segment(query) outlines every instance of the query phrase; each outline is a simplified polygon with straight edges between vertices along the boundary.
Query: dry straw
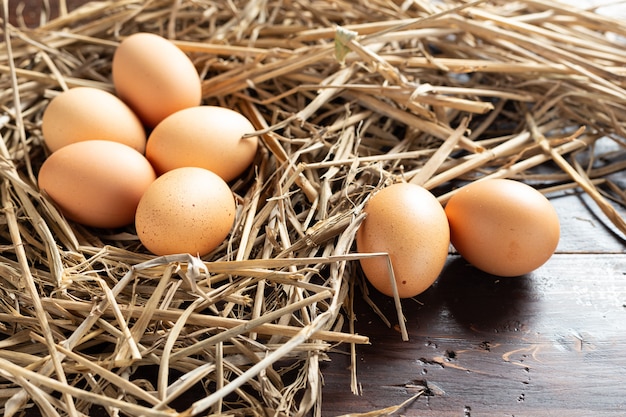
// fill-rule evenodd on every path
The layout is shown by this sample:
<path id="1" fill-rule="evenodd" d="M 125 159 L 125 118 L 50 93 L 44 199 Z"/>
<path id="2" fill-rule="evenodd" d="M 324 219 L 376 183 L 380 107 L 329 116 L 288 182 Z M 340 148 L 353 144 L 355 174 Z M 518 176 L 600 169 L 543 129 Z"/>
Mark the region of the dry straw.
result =
<path id="1" fill-rule="evenodd" d="M 626 119 L 626 30 L 622 21 L 548 1 L 367 1 L 145 1 L 95 1 L 32 29 L 3 23 L 3 45 L 0 49 L 0 196 L 3 214 L 0 240 L 0 396 L 6 417 L 36 406 L 45 416 L 120 414 L 136 416 L 247 415 L 321 415 L 323 383 L 320 364 L 337 344 L 351 345 L 353 390 L 358 388 L 354 348 L 369 339 L 353 333 L 352 303 L 358 297 L 370 301 L 360 281 L 353 239 L 369 195 L 394 181 L 413 181 L 433 191 L 444 203 L 459 185 L 487 177 L 526 179 L 548 191 L 583 189 L 607 216 L 609 226 L 626 233 L 625 223 L 616 208 L 626 203 L 623 178 Z M 264 143 L 252 171 L 231 185 L 239 205 L 235 229 L 221 247 L 202 259 L 185 255 L 155 258 L 142 249 L 133 230 L 92 230 L 66 221 L 36 187 L 37 170 L 45 156 L 40 129 L 41 113 L 56 91 L 83 85 L 112 90 L 110 75 L 111 56 L 120 40 L 136 31 L 150 31 L 171 39 L 193 59 L 204 81 L 204 102 L 237 108 L 254 122 Z"/>

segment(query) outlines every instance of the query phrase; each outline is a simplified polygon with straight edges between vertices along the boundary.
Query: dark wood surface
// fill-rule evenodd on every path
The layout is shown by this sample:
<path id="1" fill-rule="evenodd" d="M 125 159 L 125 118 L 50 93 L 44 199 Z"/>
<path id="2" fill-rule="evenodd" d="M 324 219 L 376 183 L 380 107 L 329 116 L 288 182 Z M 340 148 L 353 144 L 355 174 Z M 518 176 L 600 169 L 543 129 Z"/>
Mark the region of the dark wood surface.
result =
<path id="1" fill-rule="evenodd" d="M 372 292 L 370 296 L 393 325 L 389 327 L 361 298 L 355 302 L 356 332 L 370 337 L 371 345 L 356 347 L 359 396 L 351 393 L 348 346 L 339 346 L 329 362 L 324 364 L 323 416 L 334 416 L 351 413 L 363 413 L 398 405 L 421 393 L 399 411 L 397 415 L 450 417 L 489 416 L 626 416 L 626 238 L 612 226 L 587 197 L 573 192 L 550 197 L 559 214 L 562 227 L 562 237 L 556 254 L 541 268 L 523 277 L 499 278 L 482 273 L 468 265 L 459 256 L 451 255 L 442 275 L 434 286 L 414 300 L 403 300 L 403 307 L 410 341 L 403 341 L 397 328 L 396 311 L 391 299 Z M 29 24 L 35 25 L 40 15 L 39 2 L 27 1 L 24 16 Z M 19 1 L 8 1 L 13 14 Z M 55 2 L 51 2 L 51 18 L 56 14 Z M 82 1 L 68 1 L 70 9 Z"/>
<path id="2" fill-rule="evenodd" d="M 350 394 L 349 355 L 333 354 L 331 363 L 325 365 L 324 416 L 372 411 L 400 404 L 422 391 L 421 395 L 403 408 L 401 414 L 411 416 L 626 416 L 626 242 L 601 215 L 597 215 L 586 197 L 569 194 L 550 198 L 558 211 L 563 230 L 557 253 L 542 267 L 528 275 L 514 278 L 500 278 L 479 272 L 459 257 L 452 255 L 436 284 L 414 300 L 404 300 L 403 307 L 410 340 L 403 343 L 397 328 L 386 326 L 366 303 L 356 302 L 357 332 L 370 336 L 371 346 L 357 346 L 357 373 L 361 395 Z M 371 293 L 372 298 L 392 324 L 397 324 L 395 308 L 391 299 Z"/>

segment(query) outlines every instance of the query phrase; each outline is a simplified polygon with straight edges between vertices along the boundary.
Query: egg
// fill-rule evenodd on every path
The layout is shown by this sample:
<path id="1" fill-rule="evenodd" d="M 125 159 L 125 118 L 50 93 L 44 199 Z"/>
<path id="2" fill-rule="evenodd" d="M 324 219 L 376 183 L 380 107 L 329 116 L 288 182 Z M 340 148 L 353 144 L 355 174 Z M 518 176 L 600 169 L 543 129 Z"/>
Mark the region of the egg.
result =
<path id="1" fill-rule="evenodd" d="M 194 167 L 183 167 L 168 172 L 159 177 L 146 191 L 140 201 L 136 212 L 135 225 L 138 237 L 147 250 L 156 255 L 164 255 L 180 253 L 189 253 L 195 256 L 206 255 L 222 243 L 228 235 L 233 226 L 236 210 L 235 199 L 227 183 L 216 174 L 206 169 Z"/>
<path id="2" fill-rule="evenodd" d="M 113 83 L 118 96 L 130 106 L 147 126 L 153 127 L 170 114 L 182 109 L 200 104 L 202 95 L 201 81 L 198 73 L 193 63 L 188 56 L 173 43 L 167 39 L 155 34 L 140 32 L 129 36 L 123 40 L 115 50 L 112 62 L 112 73 Z"/>
<path id="3" fill-rule="evenodd" d="M 212 171 L 221 176 L 226 182 L 240 176 L 253 162 L 258 146 L 258 136 L 242 137 L 254 132 L 254 127 L 248 119 L 237 111 L 225 107 L 202 105 L 181 110 L 169 116 L 156 126 L 149 136 L 146 151 L 146 156 L 159 174 L 178 168 L 188 166 L 201 167 Z"/>
<path id="4" fill-rule="evenodd" d="M 43 112 L 41 126 L 44 142 L 48 149 L 53 152 L 68 144 L 88 140 L 108 140 L 118 142 L 129 146 L 141 153 L 145 152 L 146 140 L 146 132 L 142 123 L 132 110 L 120 99 L 112 93 L 92 87 L 75 87 L 60 93 L 51 100 Z"/>
<path id="5" fill-rule="evenodd" d="M 510 179 L 485 179 L 471 183 L 461 188 L 452 195 L 445 207 L 451 230 L 451 243 L 462 257 L 477 268 L 496 276 L 517 276 L 529 273 L 544 264 L 554 252 L 558 244 L 560 236 L 560 225 L 557 212 L 546 197 L 530 185 Z"/>
<path id="6" fill-rule="evenodd" d="M 38 174 L 38 187 L 55 202 L 61 212 L 68 218 L 84 225 L 100 228 L 113 228 L 128 225 L 133 222 L 136 208 L 141 197 L 151 183 L 157 178 L 151 165 L 143 155 L 129 146 L 112 141 L 94 140 L 73 143 L 65 146 L 50 155 L 43 163 Z"/>
<path id="7" fill-rule="evenodd" d="M 432 193 L 419 185 L 407 183 L 396 183 L 382 189 L 372 196 L 364 208 L 366 216 L 356 232 L 356 251 L 362 254 L 380 252 L 387 253 L 389 258 L 381 256 L 360 258 L 359 262 L 368 281 L 380 292 L 389 296 L 393 296 L 392 282 L 387 258 L 391 261 L 399 298 L 406 298 L 416 296 L 428 289 L 437 279 L 443 268 L 449 252 L 449 227 L 443 207 Z"/>

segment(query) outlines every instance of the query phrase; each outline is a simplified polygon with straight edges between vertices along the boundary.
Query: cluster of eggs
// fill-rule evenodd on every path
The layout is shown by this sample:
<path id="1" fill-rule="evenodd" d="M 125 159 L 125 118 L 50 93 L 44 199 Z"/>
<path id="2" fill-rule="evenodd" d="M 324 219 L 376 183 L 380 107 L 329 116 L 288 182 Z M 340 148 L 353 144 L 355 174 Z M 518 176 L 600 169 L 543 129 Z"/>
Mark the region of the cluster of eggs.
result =
<path id="1" fill-rule="evenodd" d="M 530 185 L 510 179 L 486 179 L 476 181 L 459 189 L 449 200 L 444 207 L 431 192 L 418 185 L 407 183 L 396 183 L 382 189 L 372 196 L 364 208 L 366 215 L 356 234 L 357 251 L 365 255 L 359 260 L 364 274 L 373 287 L 390 297 L 396 294 L 401 298 L 413 297 L 425 291 L 436 281 L 444 268 L 451 244 L 464 259 L 482 271 L 499 276 L 517 276 L 527 274 L 544 264 L 556 250 L 560 236 L 560 226 L 557 212 L 546 197 Z"/>
<path id="2" fill-rule="evenodd" d="M 66 217 L 84 225 L 99 228 L 115 228 L 135 224 L 137 235 L 144 246 L 155 255 L 186 253 L 202 256 L 216 248 L 229 234 L 235 221 L 236 203 L 228 182 L 240 176 L 252 163 L 256 155 L 258 143 L 254 127 L 247 118 L 235 110 L 218 106 L 203 105 L 201 80 L 191 59 L 172 42 L 156 34 L 138 33 L 125 38 L 116 49 L 112 64 L 114 93 L 91 87 L 75 87 L 60 93 L 49 102 L 42 117 L 42 135 L 50 154 L 43 163 L 38 174 L 39 189 L 50 197 Z"/>
<path id="3" fill-rule="evenodd" d="M 253 125 L 240 113 L 224 107 L 203 105 L 201 80 L 192 61 L 170 41 L 155 34 L 138 33 L 125 38 L 115 51 L 112 66 L 114 93 L 90 87 L 78 87 L 67 90 L 54 97 L 43 112 L 42 135 L 50 153 L 38 173 L 39 188 L 54 201 L 65 216 L 84 225 L 100 228 L 116 228 L 134 223 L 138 238 L 147 249 L 157 255 L 188 253 L 202 256 L 216 248 L 229 234 L 235 221 L 236 203 L 228 183 L 242 174 L 253 162 L 259 144 Z M 547 261 L 556 248 L 560 232 L 557 214 L 547 199 L 535 189 L 521 182 L 500 179 L 479 181 L 464 187 L 452 197 L 444 208 L 432 193 L 417 185 L 400 182 L 384 188 L 371 197 L 364 209 L 367 215 L 356 235 L 357 252 L 370 254 L 359 259 L 365 276 L 382 293 L 406 298 L 420 294 L 433 284 L 443 269 L 451 244 L 471 264 L 489 273 L 502 276 L 522 275 L 535 269 Z"/>

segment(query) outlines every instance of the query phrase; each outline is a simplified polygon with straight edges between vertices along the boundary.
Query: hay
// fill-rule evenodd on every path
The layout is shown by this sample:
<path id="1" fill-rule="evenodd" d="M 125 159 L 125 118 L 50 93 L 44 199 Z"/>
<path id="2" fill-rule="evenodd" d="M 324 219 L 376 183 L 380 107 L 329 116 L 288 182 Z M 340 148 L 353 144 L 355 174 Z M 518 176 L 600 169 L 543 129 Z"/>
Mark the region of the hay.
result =
<path id="1" fill-rule="evenodd" d="M 0 395 L 6 417 L 37 406 L 45 415 L 93 415 L 97 412 L 152 416 L 321 414 L 322 362 L 337 344 L 351 345 L 353 392 L 359 392 L 354 347 L 369 340 L 355 333 L 351 306 L 358 296 L 371 303 L 359 277 L 353 241 L 368 195 L 394 181 L 413 181 L 433 191 L 443 204 L 460 185 L 486 177 L 516 178 L 543 185 L 544 192 L 578 187 L 590 195 L 618 231 L 626 232 L 626 227 L 615 206 L 625 204 L 625 193 L 615 174 L 624 170 L 626 104 L 626 31 L 622 21 L 542 0 L 492 2 L 294 1 L 267 0 L 218 2 L 125 0 L 91 3 L 32 29 L 13 27 L 3 20 L 4 45 L 0 53 L 0 151 L 1 197 L 5 225 L 0 232 L 0 333 Z M 201 260 L 187 255 L 154 258 L 141 247 L 131 226 L 122 230 L 92 230 L 66 221 L 36 187 L 37 169 L 45 157 L 40 128 L 41 114 L 51 96 L 63 89 L 86 85 L 111 90 L 110 65 L 114 48 L 123 37 L 137 31 L 150 31 L 170 38 L 193 59 L 202 76 L 205 103 L 228 106 L 243 112 L 258 127 L 263 143 L 253 170 L 232 184 L 239 205 L 235 229 L 224 244 Z"/>

